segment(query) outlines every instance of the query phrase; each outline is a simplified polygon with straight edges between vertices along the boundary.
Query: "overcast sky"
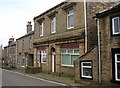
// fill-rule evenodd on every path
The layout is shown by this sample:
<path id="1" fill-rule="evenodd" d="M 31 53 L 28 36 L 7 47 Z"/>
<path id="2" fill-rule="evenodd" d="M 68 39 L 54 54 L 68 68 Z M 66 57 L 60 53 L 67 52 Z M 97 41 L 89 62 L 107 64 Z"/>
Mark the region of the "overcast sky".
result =
<path id="1" fill-rule="evenodd" d="M 28 21 L 32 21 L 32 26 L 33 24 L 33 19 L 36 15 L 37 16 L 43 12 L 60 3 L 66 0 L 0 0 L 0 44 L 3 44 L 3 46 L 6 46 L 8 43 L 9 38 L 13 36 L 16 39 L 24 35 L 25 33 L 26 35 L 26 26 Z"/>

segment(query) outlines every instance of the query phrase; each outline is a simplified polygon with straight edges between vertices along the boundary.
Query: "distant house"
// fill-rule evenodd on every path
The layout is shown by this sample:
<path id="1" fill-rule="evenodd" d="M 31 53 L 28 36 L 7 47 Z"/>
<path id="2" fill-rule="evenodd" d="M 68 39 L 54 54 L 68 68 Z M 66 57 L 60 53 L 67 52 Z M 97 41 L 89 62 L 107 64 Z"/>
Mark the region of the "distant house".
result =
<path id="1" fill-rule="evenodd" d="M 27 34 L 24 35 L 17 39 L 16 40 L 16 45 L 17 49 L 16 52 L 17 53 L 16 57 L 17 61 L 16 60 L 17 68 L 25 68 L 29 66 L 33 67 L 31 66 L 33 66 L 33 39 L 34 31 L 32 31 L 32 27 L 31 22 L 28 22 L 27 27 Z"/>
<path id="2" fill-rule="evenodd" d="M 10 38 L 8 42 L 8 46 L 5 46 L 4 49 L 4 58 L 5 64 L 6 62 L 9 66 L 16 67 L 16 42 L 15 42 L 13 37 L 11 38 Z"/>
<path id="3" fill-rule="evenodd" d="M 103 7 L 106 8 L 112 5 L 113 4 L 93 3 L 87 3 L 86 9 L 87 7 L 87 13 L 85 13 L 85 7 L 83 2 L 63 2 L 35 17 L 34 18 L 34 63 L 34 67 L 41 67 L 43 72 L 44 71 L 50 73 L 55 73 L 60 75 L 65 74 L 70 75 L 74 75 L 74 60 L 80 59 L 78 58 L 83 55 L 88 51 L 95 47 L 95 46 L 97 43 L 97 38 L 96 21 L 92 18 L 96 12 L 97 12 L 103 9 Z M 85 17 L 86 18 L 88 19 L 85 20 Z"/>
<path id="4" fill-rule="evenodd" d="M 0 49 L 0 60 L 2 60 L 3 56 L 3 48 L 1 44 Z"/>
<path id="5" fill-rule="evenodd" d="M 97 46 L 93 49 L 92 49 L 84 55 L 79 58 L 80 59 L 75 62 L 75 79 L 77 82 L 84 83 L 86 85 L 90 85 L 96 83 L 94 84 L 110 85 L 114 83 L 120 83 L 120 4 L 117 5 L 109 9 L 103 11 L 96 14 L 95 18 L 97 19 L 97 23 L 98 37 L 98 46 Z"/>

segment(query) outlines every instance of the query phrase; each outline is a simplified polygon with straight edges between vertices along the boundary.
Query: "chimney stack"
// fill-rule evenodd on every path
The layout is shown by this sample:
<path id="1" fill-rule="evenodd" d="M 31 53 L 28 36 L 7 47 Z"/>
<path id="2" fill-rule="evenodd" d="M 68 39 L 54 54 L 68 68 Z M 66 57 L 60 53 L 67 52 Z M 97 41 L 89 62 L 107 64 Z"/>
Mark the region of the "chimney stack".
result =
<path id="1" fill-rule="evenodd" d="M 31 21 L 28 21 L 27 28 L 27 33 L 28 33 L 33 30 L 32 29 Z"/>
<path id="2" fill-rule="evenodd" d="M 8 45 L 11 45 L 14 41 L 13 35 L 9 40 Z"/>

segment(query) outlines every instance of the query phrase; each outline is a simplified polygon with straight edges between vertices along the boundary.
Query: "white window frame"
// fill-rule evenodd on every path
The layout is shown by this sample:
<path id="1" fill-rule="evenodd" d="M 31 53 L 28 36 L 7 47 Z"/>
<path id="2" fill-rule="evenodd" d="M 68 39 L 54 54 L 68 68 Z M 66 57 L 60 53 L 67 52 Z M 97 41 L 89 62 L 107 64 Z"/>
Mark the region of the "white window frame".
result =
<path id="1" fill-rule="evenodd" d="M 75 28 L 74 27 L 74 23 L 73 26 L 69 27 L 68 24 L 69 24 L 68 20 L 69 16 L 73 15 L 73 24 L 74 22 L 74 10 L 72 9 L 68 10 L 67 13 L 67 29 Z M 69 11 L 70 11 L 73 10 L 73 13 L 68 14 Z"/>
<path id="2" fill-rule="evenodd" d="M 46 51 L 45 50 L 41 50 L 41 63 L 47 63 L 43 61 L 43 58 L 48 58 L 46 56 Z M 45 54 L 45 57 L 42 56 L 44 56 Z"/>
<path id="3" fill-rule="evenodd" d="M 51 33 L 56 33 L 56 17 L 54 17 L 56 16 L 52 17 L 51 22 Z"/>
<path id="4" fill-rule="evenodd" d="M 113 34 L 120 34 L 120 17 L 116 17 L 112 18 L 112 28 Z M 115 28 L 114 30 L 115 27 L 114 22 L 115 19 L 118 19 L 119 30 L 118 28 L 119 32 L 115 32 Z"/>
<path id="5" fill-rule="evenodd" d="M 70 63 L 73 63 L 71 61 L 71 57 L 72 55 L 76 55 L 77 56 L 81 54 L 77 53 L 74 53 L 75 50 L 79 50 L 80 49 L 62 49 L 61 52 L 61 65 L 64 66 L 74 67 L 75 66 L 71 64 L 71 65 L 62 64 L 62 55 L 65 54 L 69 54 L 70 56 Z M 73 53 L 68 53 L 69 50 L 73 50 Z M 62 53 L 62 50 L 65 50 L 66 52 L 67 53 Z M 79 52 L 80 52 L 81 51 L 79 51 Z"/>
<path id="6" fill-rule="evenodd" d="M 120 63 L 120 61 L 117 61 L 117 56 L 120 55 L 120 54 L 115 54 L 115 79 L 116 81 L 120 81 L 120 79 L 118 79 L 117 74 L 118 73 L 117 68 L 117 63 Z"/>
<path id="7" fill-rule="evenodd" d="M 92 78 L 92 76 L 87 76 L 83 74 L 83 68 L 91 68 L 92 70 L 92 63 L 93 62 L 89 62 L 85 61 L 86 62 L 81 62 L 81 77 L 88 78 Z M 90 63 L 91 65 L 91 66 L 83 66 L 84 63 Z"/>
<path id="8" fill-rule="evenodd" d="M 40 67 L 40 58 L 38 60 L 38 56 L 39 54 L 39 58 L 41 54 L 41 63 L 47 63 L 43 61 L 43 58 L 46 58 L 47 61 L 46 52 L 46 50 L 38 50 L 37 59 L 38 66 Z M 42 56 L 45 55 L 45 57 Z M 40 52 L 41 52 L 42 53 L 40 53 Z"/>
<path id="9" fill-rule="evenodd" d="M 44 34 L 44 25 L 43 21 L 40 25 L 40 36 L 41 38 Z"/>

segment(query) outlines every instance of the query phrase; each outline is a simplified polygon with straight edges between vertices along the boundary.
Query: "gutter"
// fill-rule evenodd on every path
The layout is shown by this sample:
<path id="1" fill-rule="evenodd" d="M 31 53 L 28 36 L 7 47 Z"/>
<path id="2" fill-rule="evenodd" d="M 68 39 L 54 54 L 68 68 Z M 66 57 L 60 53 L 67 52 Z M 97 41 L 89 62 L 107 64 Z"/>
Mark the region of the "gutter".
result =
<path id="1" fill-rule="evenodd" d="M 87 51 L 87 25 L 86 18 L 87 20 L 86 15 L 86 0 L 84 0 L 84 14 L 85 26 L 85 54 Z"/>

